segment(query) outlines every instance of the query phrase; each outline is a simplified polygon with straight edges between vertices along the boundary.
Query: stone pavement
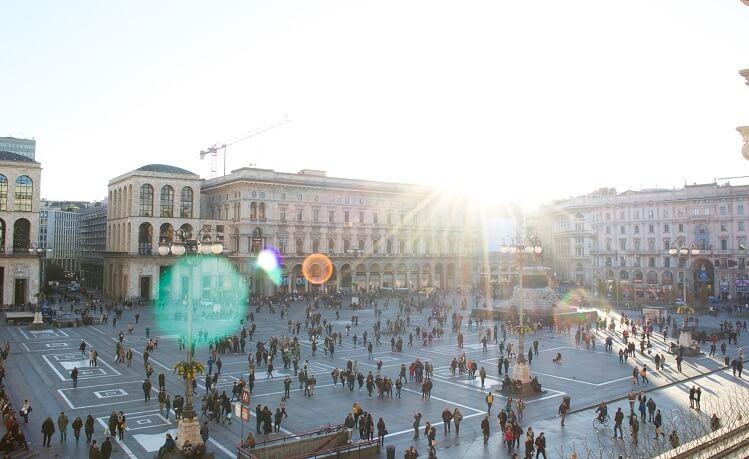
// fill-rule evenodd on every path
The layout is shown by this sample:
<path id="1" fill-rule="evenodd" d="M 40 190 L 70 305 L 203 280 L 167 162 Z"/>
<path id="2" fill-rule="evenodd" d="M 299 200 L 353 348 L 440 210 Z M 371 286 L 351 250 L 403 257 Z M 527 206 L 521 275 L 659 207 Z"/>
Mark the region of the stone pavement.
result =
<path id="1" fill-rule="evenodd" d="M 365 346 L 353 346 L 351 336 L 344 336 L 344 345 L 336 347 L 335 360 L 325 356 L 320 345 L 316 357 L 312 357 L 308 340 L 302 328 L 302 357 L 309 360 L 318 382 L 314 397 L 305 397 L 291 371 L 281 370 L 280 358 L 273 379 L 266 379 L 263 366 L 259 368 L 251 405 L 262 404 L 275 411 L 283 392 L 282 377 L 290 373 L 294 384 L 287 410 L 289 417 L 282 422 L 283 432 L 302 432 L 327 423 L 342 423 L 355 401 L 373 415 L 375 423 L 382 416 L 389 432 L 385 445 L 395 445 L 398 458 L 411 443 L 416 445 L 422 457 L 426 457 L 426 439 L 412 440 L 412 414 L 422 412 L 421 431 L 426 422 L 437 423 L 438 457 L 508 457 L 497 432 L 496 410 L 504 405 L 504 397 L 496 394 L 491 419 L 492 436 L 487 448 L 483 444 L 479 425 L 486 411 L 485 392 L 477 381 L 451 375 L 447 369 L 451 359 L 462 352 L 485 368 L 491 378 L 499 379 L 496 366 L 498 351 L 496 344 L 483 353 L 475 327 L 465 333 L 465 347 L 461 352 L 451 332 L 425 347 L 416 339 L 413 347 L 404 346 L 404 353 L 390 352 L 389 337 L 383 337 L 383 345 L 375 347 L 375 359 L 369 360 Z M 124 412 L 129 423 L 124 442 L 116 442 L 113 458 L 152 458 L 163 442 L 164 434 L 177 428 L 173 417 L 159 413 L 155 387 L 150 402 L 144 402 L 141 384 L 145 377 L 141 355 L 145 342 L 145 326 L 151 326 L 152 336 L 160 336 L 148 307 L 138 307 L 141 319 L 132 335 L 127 334 L 127 323 L 134 323 L 134 311 L 125 311 L 116 328 L 110 324 L 38 331 L 16 326 L 0 325 L 0 341 L 11 341 L 11 354 L 7 361 L 6 381 L 18 408 L 28 398 L 34 408 L 25 431 L 34 448 L 41 450 L 40 424 L 47 415 L 54 419 L 63 410 L 71 421 L 77 416 L 93 415 L 97 420 L 96 440 L 101 443 L 107 418 L 113 410 Z M 614 344 L 614 353 L 603 351 L 604 332 L 599 333 L 596 349 L 575 348 L 573 337 L 545 332 L 526 337 L 526 344 L 538 338 L 541 352 L 532 361 L 531 372 L 538 375 L 546 393 L 527 399 L 523 427 L 546 433 L 550 457 L 557 457 L 563 445 L 567 454 L 585 438 L 589 444 L 600 440 L 592 425 L 592 408 L 569 416 L 563 429 L 555 415 L 563 396 L 571 396 L 573 411 L 625 396 L 632 387 L 632 365 L 655 367 L 649 356 L 639 356 L 621 365 L 616 354 L 621 343 L 620 333 Z M 345 367 L 347 359 L 357 360 L 362 371 L 376 373 L 375 360 L 384 360 L 383 375 L 396 378 L 401 362 L 407 365 L 417 358 L 434 363 L 435 373 L 431 400 L 422 401 L 420 387 L 412 383 L 405 384 L 401 400 L 368 399 L 366 393 L 332 386 L 331 370 Z M 722 369 L 719 359 L 703 356 L 685 360 L 683 374 L 676 373 L 674 360 L 670 355 L 666 371 L 651 374 L 650 383 L 639 388 L 649 389 L 664 414 L 686 401 L 686 392 L 691 384 L 703 386 L 703 398 L 715 397 L 722 389 L 743 383 Z M 168 394 L 184 393 L 184 384 L 170 369 L 185 356 L 177 351 L 176 336 L 161 336 L 158 350 L 151 354 L 154 387 L 160 371 L 165 373 Z M 233 457 L 243 429 L 238 418 L 230 425 L 210 423 L 209 449 L 219 457 Z M 259 328 L 246 350 L 254 350 L 255 342 L 286 334 L 286 320 L 264 310 L 254 315 Z M 224 366 L 218 386 L 230 395 L 233 381 L 247 374 L 247 355 L 222 356 Z M 44 457 L 88 457 L 84 437 L 77 446 L 70 431 L 67 442 L 61 445 L 57 434 L 51 448 L 42 451 Z M 440 414 L 445 407 L 452 409 L 458 406 L 465 417 L 460 437 L 443 435 Z M 114 362 L 116 335 L 121 329 L 126 334 L 125 345 L 135 350 L 132 368 Z M 77 348 L 82 338 L 100 352 L 99 366 L 91 368 Z M 361 319 L 350 335 L 367 330 L 372 339 L 373 310 L 356 311 Z M 323 316 L 333 321 L 340 331 L 352 313 L 344 308 L 338 322 L 333 311 L 323 310 Z M 290 307 L 291 320 L 304 320 L 304 306 L 300 303 Z M 81 371 L 77 388 L 73 389 L 68 370 L 77 365 Z M 421 316 L 413 316 L 412 325 L 426 325 L 427 308 Z M 610 413 L 627 405 L 626 400 L 609 404 Z M 207 349 L 197 349 L 196 358 L 206 361 Z M 658 337 L 653 345 L 665 353 L 664 342 Z M 551 361 L 558 351 L 564 356 L 561 365 Z M 383 322 L 397 311 L 392 307 L 384 312 Z M 253 418 L 243 431 L 256 428 Z M 198 392 L 202 395 L 204 378 L 200 378 Z M 740 345 L 748 343 L 745 335 L 740 336 Z M 608 431 L 601 438 L 612 436 Z"/>

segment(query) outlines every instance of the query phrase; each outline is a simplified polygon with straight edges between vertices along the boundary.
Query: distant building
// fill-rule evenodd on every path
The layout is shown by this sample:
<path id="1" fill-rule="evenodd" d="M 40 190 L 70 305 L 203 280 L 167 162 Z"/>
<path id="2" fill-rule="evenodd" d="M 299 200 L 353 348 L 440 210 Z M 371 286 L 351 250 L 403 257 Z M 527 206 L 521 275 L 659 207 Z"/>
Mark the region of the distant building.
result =
<path id="1" fill-rule="evenodd" d="M 29 158 L 12 152 L 0 151 L 0 303 L 5 304 L 13 304 L 36 303 L 39 289 L 39 258 L 38 247 L 31 242 L 38 240 L 39 220 L 39 190 L 41 175 L 41 165 Z"/>
<path id="2" fill-rule="evenodd" d="M 103 290 L 103 276 L 104 252 L 106 248 L 107 208 L 106 202 L 97 202 L 77 213 L 78 221 L 78 245 L 79 249 L 78 258 L 81 285 L 89 289 Z"/>
<path id="3" fill-rule="evenodd" d="M 11 137 L 0 137 L 0 151 L 5 151 L 18 154 L 35 161 L 36 140 Z"/>

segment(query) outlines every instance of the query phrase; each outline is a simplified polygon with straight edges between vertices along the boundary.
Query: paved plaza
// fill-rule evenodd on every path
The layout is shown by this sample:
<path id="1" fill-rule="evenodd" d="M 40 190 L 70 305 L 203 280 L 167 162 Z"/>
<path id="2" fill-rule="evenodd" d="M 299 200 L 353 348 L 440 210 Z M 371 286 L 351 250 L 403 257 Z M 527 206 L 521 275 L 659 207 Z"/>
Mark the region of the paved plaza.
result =
<path id="1" fill-rule="evenodd" d="M 437 425 L 437 457 L 509 457 L 499 435 L 496 415 L 506 399 L 495 392 L 489 446 L 483 445 L 480 423 L 486 413 L 485 392 L 479 381 L 450 375 L 449 361 L 463 352 L 487 370 L 486 386 L 500 384 L 497 369 L 498 345 L 491 345 L 483 352 L 475 325 L 469 331 L 464 320 L 465 349 L 460 350 L 448 324 L 444 337 L 424 346 L 417 339 L 410 348 L 406 337 L 403 352 L 390 352 L 389 336 L 383 335 L 382 345 L 376 346 L 373 360 L 360 342 L 354 347 L 351 336 L 367 331 L 372 339 L 373 309 L 356 310 L 360 322 L 336 349 L 335 358 L 326 357 L 320 345 L 314 358 L 303 326 L 299 338 L 302 348 L 302 363 L 306 358 L 317 381 L 314 397 L 305 397 L 292 371 L 284 371 L 278 358 L 273 379 L 266 379 L 265 367 L 258 367 L 251 408 L 260 403 L 275 411 L 283 393 L 283 377 L 290 374 L 293 383 L 281 434 L 300 433 L 327 423 L 341 424 L 356 402 L 376 420 L 382 416 L 388 429 L 386 445 L 395 445 L 398 458 L 408 446 L 415 445 L 421 456 L 426 457 L 426 439 L 413 440 L 413 414 L 420 411 L 422 429 L 426 421 Z M 183 359 L 175 335 L 160 335 L 149 306 L 126 310 L 114 329 L 110 323 L 74 328 L 33 330 L 25 326 L 0 326 L 0 340 L 10 342 L 11 353 L 6 363 L 6 385 L 18 407 L 27 398 L 34 409 L 25 430 L 33 448 L 44 457 L 89 457 L 84 436 L 76 445 L 71 432 L 63 445 L 56 434 L 50 449 L 41 448 L 41 423 L 47 415 L 56 420 L 61 410 L 71 420 L 91 414 L 97 421 L 95 437 L 101 444 L 108 418 L 112 411 L 124 411 L 128 425 L 124 442 L 115 441 L 113 458 L 153 458 L 164 440 L 165 433 L 177 431 L 173 413 L 160 413 L 157 399 L 157 374 L 164 371 L 168 394 L 184 393 L 184 382 L 171 372 L 174 364 Z M 592 428 L 593 407 L 602 401 L 619 400 L 609 404 L 610 415 L 620 406 L 628 412 L 626 400 L 621 400 L 632 388 L 632 366 L 656 367 L 650 357 L 639 355 L 620 364 L 617 352 L 622 344 L 619 326 L 614 339 L 614 352 L 604 351 L 605 331 L 597 332 L 596 349 L 576 348 L 573 335 L 556 335 L 547 330 L 528 336 L 526 343 L 539 339 L 539 353 L 532 361 L 531 370 L 543 384 L 544 393 L 528 398 L 522 428 L 546 433 L 549 457 L 570 454 L 572 446 L 586 441 L 611 441 L 611 432 L 599 436 Z M 682 375 L 677 372 L 673 357 L 669 356 L 666 370 L 650 373 L 650 382 L 636 388 L 649 391 L 668 421 L 675 406 L 686 404 L 688 388 L 695 383 L 703 389 L 703 401 L 734 385 L 746 386 L 746 382 L 733 377 L 730 370 L 724 368 L 719 350 L 715 358 L 705 355 L 685 359 Z M 432 399 L 422 401 L 420 385 L 410 382 L 404 385 L 401 399 L 369 399 L 366 392 L 333 387 L 331 373 L 334 368 L 344 369 L 348 360 L 356 360 L 361 371 L 376 373 L 376 360 L 383 360 L 382 374 L 395 380 L 402 362 L 407 366 L 417 359 L 434 363 Z M 243 426 L 236 417 L 231 425 L 211 423 L 208 448 L 219 457 L 236 457 L 235 445 L 239 442 Z M 269 314 L 267 306 L 257 313 L 254 308 L 257 331 L 245 350 L 254 352 L 256 341 L 268 342 L 270 337 L 287 335 L 287 318 Z M 232 384 L 248 374 L 247 355 L 223 355 L 223 369 L 217 387 L 231 395 Z M 145 403 L 141 385 L 145 377 L 142 362 L 146 327 L 151 326 L 151 335 L 160 337 L 158 348 L 149 358 L 155 370 L 151 400 Z M 464 417 L 460 435 L 443 435 L 441 412 L 459 407 Z M 132 368 L 115 362 L 114 353 L 118 331 L 125 332 L 125 347 L 134 349 Z M 338 321 L 333 310 L 322 309 L 323 317 L 334 323 L 334 331 L 343 331 L 352 313 L 344 307 Z M 99 351 L 98 366 L 89 368 L 88 358 L 77 349 L 82 339 Z M 571 397 L 571 412 L 563 429 L 556 412 L 564 396 Z M 304 322 L 304 303 L 291 304 L 289 319 Z M 411 326 L 426 326 L 429 307 L 420 315 L 412 315 Z M 662 335 L 655 331 L 654 350 L 666 354 Z M 392 301 L 383 314 L 383 323 L 398 312 Z M 70 372 L 74 366 L 79 368 L 78 387 L 73 389 Z M 134 313 L 140 312 L 140 321 L 131 335 L 126 332 L 128 323 L 135 324 Z M 726 315 L 700 318 L 705 324 L 731 318 Z M 198 348 L 195 357 L 204 362 L 208 357 L 208 348 Z M 204 377 L 198 377 L 198 395 L 205 393 Z M 653 436 L 652 425 L 642 425 L 641 434 Z M 563 355 L 562 363 L 551 362 L 557 352 Z M 243 428 L 255 430 L 254 417 Z M 739 335 L 739 346 L 746 344 L 746 334 Z M 731 345 L 728 354 L 736 355 L 737 346 Z M 508 336 L 508 341 L 517 344 L 517 336 Z M 268 437 L 257 435 L 258 442 Z"/>

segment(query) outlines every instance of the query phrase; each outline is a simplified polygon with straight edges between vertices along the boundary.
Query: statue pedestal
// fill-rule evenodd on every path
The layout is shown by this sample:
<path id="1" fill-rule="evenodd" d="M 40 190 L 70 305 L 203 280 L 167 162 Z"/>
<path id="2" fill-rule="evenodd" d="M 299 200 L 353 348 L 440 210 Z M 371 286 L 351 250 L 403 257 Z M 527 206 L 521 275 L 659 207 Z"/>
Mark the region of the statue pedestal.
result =
<path id="1" fill-rule="evenodd" d="M 511 370 L 511 374 L 510 376 L 512 380 L 519 380 L 523 385 L 531 381 L 530 374 L 529 365 L 524 361 L 522 362 L 517 362 Z"/>
<path id="2" fill-rule="evenodd" d="M 178 424 L 178 430 L 176 444 L 177 448 L 181 450 L 183 447 L 185 442 L 189 442 L 191 445 L 196 446 L 203 443 L 200 433 L 200 423 L 197 418 L 190 419 L 181 419 Z"/>
<path id="3" fill-rule="evenodd" d="M 678 344 L 683 347 L 684 350 L 683 355 L 687 357 L 694 357 L 700 355 L 701 351 L 698 345 L 695 343 L 696 347 L 692 347 L 692 337 L 691 332 L 687 331 L 681 331 L 678 340 Z"/>

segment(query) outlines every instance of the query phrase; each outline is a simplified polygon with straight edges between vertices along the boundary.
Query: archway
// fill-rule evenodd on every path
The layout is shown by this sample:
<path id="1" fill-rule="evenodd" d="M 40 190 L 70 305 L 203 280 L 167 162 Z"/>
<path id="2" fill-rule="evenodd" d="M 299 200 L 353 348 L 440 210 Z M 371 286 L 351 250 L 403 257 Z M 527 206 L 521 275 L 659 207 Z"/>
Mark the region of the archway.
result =
<path id="1" fill-rule="evenodd" d="M 345 291 L 350 292 L 352 288 L 352 270 L 350 264 L 345 264 L 341 265 L 340 271 L 341 279 L 341 288 Z"/>
<path id="2" fill-rule="evenodd" d="M 304 288 L 306 283 L 306 279 L 304 277 L 302 273 L 302 264 L 295 264 L 292 269 L 291 282 L 292 282 L 291 286 L 292 292 L 304 292 Z"/>
<path id="3" fill-rule="evenodd" d="M 30 246 L 30 221 L 24 218 L 20 218 L 14 222 L 13 237 L 13 249 L 14 253 L 28 253 Z"/>
<path id="4" fill-rule="evenodd" d="M 366 290 L 367 286 L 367 270 L 365 264 L 359 263 L 355 269 L 355 281 L 357 289 L 362 290 Z"/>
<path id="5" fill-rule="evenodd" d="M 373 263 L 369 269 L 370 274 L 369 277 L 369 287 L 370 291 L 375 291 L 379 289 L 381 285 L 381 280 L 380 267 L 378 263 Z"/>
<path id="6" fill-rule="evenodd" d="M 429 263 L 425 263 L 422 268 L 422 272 L 421 281 L 422 287 L 432 287 L 431 267 Z"/>
<path id="7" fill-rule="evenodd" d="M 281 271 L 281 276 L 280 283 L 278 288 L 281 293 L 289 293 L 289 269 L 285 264 L 281 264 L 279 267 Z"/>
<path id="8" fill-rule="evenodd" d="M 173 242 L 173 226 L 169 223 L 163 223 L 160 228 L 159 239 L 160 243 L 167 244 Z"/>
<path id="9" fill-rule="evenodd" d="M 418 264 L 412 264 L 409 274 L 408 280 L 409 288 L 413 289 L 417 289 L 421 287 L 419 280 L 420 274 L 420 270 Z"/>
<path id="10" fill-rule="evenodd" d="M 433 283 L 435 287 L 442 289 L 445 284 L 444 283 L 444 277 L 443 266 L 440 262 L 435 265 L 435 274 L 433 278 Z"/>
<path id="11" fill-rule="evenodd" d="M 407 269 L 405 264 L 401 263 L 397 267 L 395 282 L 395 288 L 403 288 L 407 287 L 406 280 L 407 282 L 407 272 L 406 274 Z"/>
<path id="12" fill-rule="evenodd" d="M 394 272 L 393 265 L 390 263 L 385 264 L 383 271 L 382 287 L 386 289 L 393 289 L 395 281 L 394 276 Z"/>
<path id="13" fill-rule="evenodd" d="M 331 293 L 337 293 L 338 268 L 334 265 L 332 265 L 332 272 L 329 278 L 326 282 L 325 287 L 326 292 Z"/>

